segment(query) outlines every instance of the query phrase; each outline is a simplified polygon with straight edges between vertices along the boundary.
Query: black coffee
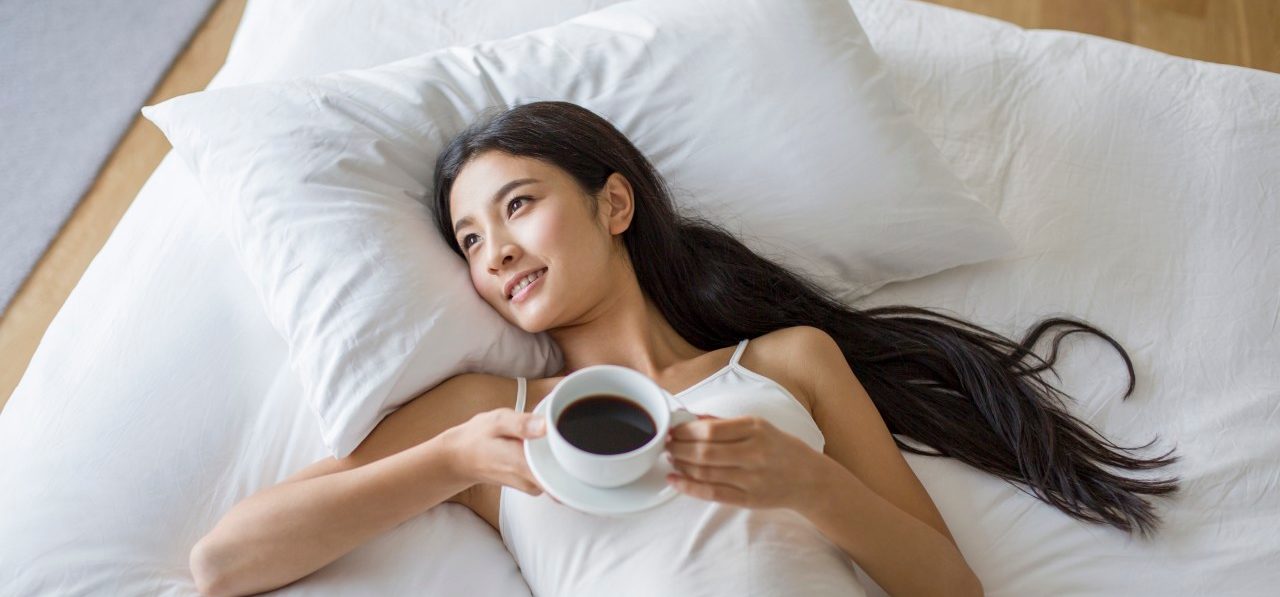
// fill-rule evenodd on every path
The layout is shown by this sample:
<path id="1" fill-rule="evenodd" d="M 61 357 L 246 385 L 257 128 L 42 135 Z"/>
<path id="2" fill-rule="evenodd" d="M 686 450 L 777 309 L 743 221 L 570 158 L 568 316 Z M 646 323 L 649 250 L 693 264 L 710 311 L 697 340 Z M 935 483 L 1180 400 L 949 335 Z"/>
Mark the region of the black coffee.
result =
<path id="1" fill-rule="evenodd" d="M 656 424 L 644 408 L 638 404 L 622 396 L 610 394 L 593 394 L 576 401 L 563 411 L 556 422 L 558 431 L 568 442 L 585 451 L 603 455 L 620 454 L 642 447 L 656 435 Z"/>

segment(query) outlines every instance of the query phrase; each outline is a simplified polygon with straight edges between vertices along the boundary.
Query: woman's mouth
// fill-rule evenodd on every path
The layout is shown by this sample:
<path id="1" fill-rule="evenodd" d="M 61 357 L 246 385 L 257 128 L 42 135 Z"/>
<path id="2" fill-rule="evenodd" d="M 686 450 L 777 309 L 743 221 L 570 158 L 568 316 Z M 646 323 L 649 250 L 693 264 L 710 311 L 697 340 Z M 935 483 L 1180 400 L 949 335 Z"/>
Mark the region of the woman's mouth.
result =
<path id="1" fill-rule="evenodd" d="M 511 303 L 521 303 L 541 284 L 547 273 L 547 268 L 542 268 L 533 281 L 527 284 L 522 288 L 518 287 L 514 294 L 510 300 Z"/>

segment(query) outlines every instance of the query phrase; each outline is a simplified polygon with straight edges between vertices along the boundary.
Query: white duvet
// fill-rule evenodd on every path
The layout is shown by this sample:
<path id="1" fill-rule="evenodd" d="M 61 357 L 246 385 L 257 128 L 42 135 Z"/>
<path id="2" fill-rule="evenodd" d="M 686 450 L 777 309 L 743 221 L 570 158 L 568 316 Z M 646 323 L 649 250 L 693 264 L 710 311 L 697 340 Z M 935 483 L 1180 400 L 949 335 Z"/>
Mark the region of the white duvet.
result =
<path id="1" fill-rule="evenodd" d="M 852 1 L 906 104 L 955 170 L 1000 217 L 1021 245 L 1015 256 L 884 287 L 857 305 L 911 304 L 945 310 L 1016 337 L 1045 315 L 1080 316 L 1111 334 L 1130 351 L 1138 378 L 1133 396 L 1120 400 L 1128 381 L 1122 360 L 1104 341 L 1077 334 L 1065 339 L 1058 373 L 1078 415 L 1122 446 L 1160 439 L 1145 456 L 1176 447 L 1182 461 L 1153 475 L 1180 474 L 1183 492 L 1156 502 L 1166 522 L 1151 542 L 1076 521 L 1004 482 L 954 461 L 905 454 L 949 524 L 965 556 L 991 595 L 1272 595 L 1280 583 L 1280 226 L 1280 75 L 1182 59 L 1103 39 L 1074 33 L 1023 30 L 1005 23 L 907 0 Z M 188 550 L 234 503 L 326 455 L 316 424 L 286 363 L 286 346 L 270 325 L 226 241 L 200 207 L 197 184 L 172 153 L 162 162 L 56 317 L 0 419 L 0 595 L 193 595 Z M 613 2 L 508 3 L 504 10 L 429 2 L 266 2 L 251 1 L 227 62 L 210 87 L 379 64 L 439 47 L 514 34 Z M 529 595 L 516 566 L 494 531 L 463 506 L 443 503 L 279 593 L 303 595 Z"/>

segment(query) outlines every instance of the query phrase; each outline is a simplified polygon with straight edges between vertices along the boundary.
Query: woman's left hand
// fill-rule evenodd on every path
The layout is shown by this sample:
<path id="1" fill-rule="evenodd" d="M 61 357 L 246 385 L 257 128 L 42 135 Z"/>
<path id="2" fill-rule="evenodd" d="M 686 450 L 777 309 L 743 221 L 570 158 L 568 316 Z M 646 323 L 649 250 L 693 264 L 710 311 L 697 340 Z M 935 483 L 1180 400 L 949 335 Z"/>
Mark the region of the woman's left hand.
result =
<path id="1" fill-rule="evenodd" d="M 785 507 L 800 510 L 822 492 L 829 474 L 828 458 L 796 437 L 779 429 L 764 418 L 750 416 L 724 419 L 699 413 L 698 419 L 672 428 L 666 446 L 677 474 L 667 476 L 669 481 L 682 493 L 698 498 L 749 508 L 768 508 Z"/>

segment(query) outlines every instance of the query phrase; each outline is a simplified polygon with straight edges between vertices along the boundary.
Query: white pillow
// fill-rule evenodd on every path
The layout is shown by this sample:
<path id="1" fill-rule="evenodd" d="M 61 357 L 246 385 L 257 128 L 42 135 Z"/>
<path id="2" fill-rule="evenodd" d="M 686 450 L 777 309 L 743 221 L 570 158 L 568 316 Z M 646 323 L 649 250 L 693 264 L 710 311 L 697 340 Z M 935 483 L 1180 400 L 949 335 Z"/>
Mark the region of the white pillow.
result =
<path id="1" fill-rule="evenodd" d="M 502 319 L 472 290 L 465 266 L 433 229 L 424 203 L 435 158 L 446 142 L 486 107 L 555 99 L 577 103 L 607 118 L 638 146 L 667 178 L 683 206 L 738 231 L 748 245 L 809 277 L 847 301 L 884 285 L 1006 255 L 1015 245 L 996 217 L 966 191 L 895 98 L 878 60 L 846 1 L 639 0 L 623 3 L 507 39 L 449 48 L 371 68 L 187 94 L 143 109 L 196 174 L 277 329 L 283 334 L 332 454 L 348 455 L 383 417 L 418 393 L 459 372 L 480 370 L 510 375 L 548 375 L 562 367 L 560 354 L 545 335 L 530 336 Z"/>

